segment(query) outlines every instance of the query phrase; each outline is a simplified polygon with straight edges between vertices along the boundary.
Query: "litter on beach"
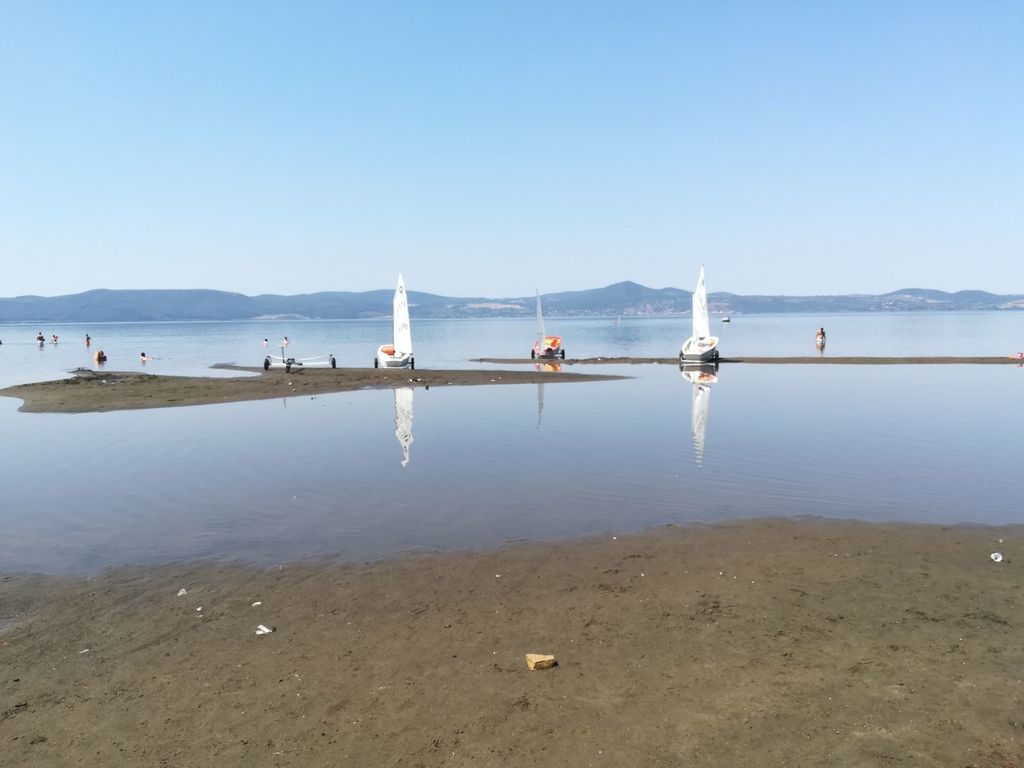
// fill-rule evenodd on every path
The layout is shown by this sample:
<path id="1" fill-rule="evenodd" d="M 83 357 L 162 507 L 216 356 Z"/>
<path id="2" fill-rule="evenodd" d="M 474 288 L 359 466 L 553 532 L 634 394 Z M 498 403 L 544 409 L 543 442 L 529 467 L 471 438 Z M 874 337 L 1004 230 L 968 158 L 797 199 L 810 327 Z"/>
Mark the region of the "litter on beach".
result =
<path id="1" fill-rule="evenodd" d="M 558 662 L 553 655 L 527 653 L 526 659 L 529 670 L 539 670 L 551 668 L 557 666 Z"/>
<path id="2" fill-rule="evenodd" d="M 990 556 L 993 561 L 997 563 L 1002 562 L 1003 558 L 1002 554 L 998 552 L 993 552 Z"/>
<path id="3" fill-rule="evenodd" d="M 187 589 L 183 588 L 182 588 L 177 592 L 177 596 L 182 596 L 187 595 Z"/>
<path id="4" fill-rule="evenodd" d="M 256 601 L 251 604 L 252 607 L 257 607 L 262 605 L 262 602 L 260 601 Z"/>
<path id="5" fill-rule="evenodd" d="M 256 635 L 264 635 L 269 634 L 274 631 L 274 630 L 265 626 L 261 624 L 256 628 Z"/>

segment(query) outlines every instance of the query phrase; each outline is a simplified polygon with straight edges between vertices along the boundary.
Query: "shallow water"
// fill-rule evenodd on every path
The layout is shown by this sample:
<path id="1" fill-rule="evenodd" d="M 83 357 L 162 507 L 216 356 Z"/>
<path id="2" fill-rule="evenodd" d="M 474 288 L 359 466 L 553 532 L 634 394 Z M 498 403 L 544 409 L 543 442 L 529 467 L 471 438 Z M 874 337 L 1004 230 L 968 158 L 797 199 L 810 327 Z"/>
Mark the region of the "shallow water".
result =
<path id="1" fill-rule="evenodd" d="M 413 551 L 491 547 L 515 540 L 635 531 L 655 525 L 766 516 L 816 515 L 873 520 L 982 524 L 1020 522 L 1019 439 L 1024 423 L 1024 371 L 1014 366 L 723 366 L 699 400 L 708 406 L 701 448 L 693 430 L 694 385 L 673 366 L 649 365 L 606 369 L 636 377 L 628 381 L 415 390 L 412 405 L 407 464 L 396 430 L 396 392 L 367 391 L 247 403 L 97 414 L 18 414 L 16 400 L 0 399 L 5 455 L 0 472 L 5 493 L 0 515 L 0 571 L 84 572 L 111 565 L 222 557 L 266 564 L 319 556 L 361 561 Z M 202 324 L 213 349 L 227 349 L 240 324 Z M 650 355 L 657 338 L 668 337 L 671 324 L 664 321 L 629 348 Z M 522 324 L 493 323 L 493 342 L 510 346 Z M 154 335 L 146 344 L 153 350 L 184 350 L 187 339 Z M 614 354 L 582 334 L 571 339 L 590 354 Z M 435 341 L 450 366 L 467 366 L 453 348 Z M 168 351 L 168 369 L 193 365 Z M 921 344 L 914 355 L 942 351 Z M 471 355 L 492 352 L 484 344 Z"/>
<path id="2" fill-rule="evenodd" d="M 77 367 L 94 367 L 92 354 L 101 348 L 108 356 L 107 369 L 183 375 L 233 375 L 209 371 L 215 362 L 259 366 L 267 353 L 281 355 L 280 340 L 290 338 L 287 355 L 302 359 L 333 353 L 339 366 L 371 366 L 377 346 L 391 340 L 391 320 L 347 321 L 136 323 L 88 325 L 0 325 L 0 386 L 58 378 Z M 723 355 L 817 355 L 813 339 L 818 326 L 826 327 L 829 341 L 823 355 L 1010 355 L 1024 349 L 1024 312 L 980 312 L 976 313 L 923 313 L 736 316 L 731 323 L 712 322 Z M 465 368 L 469 359 L 480 357 L 528 357 L 535 331 L 534 320 L 413 320 L 413 335 L 417 364 L 424 368 Z M 689 317 L 645 318 L 547 319 L 547 333 L 563 335 L 567 356 L 580 358 L 602 356 L 673 357 L 690 331 Z M 38 348 L 34 340 L 39 331 L 47 338 L 57 333 L 61 343 Z M 143 365 L 139 359 L 142 352 L 156 359 Z M 83 337 L 92 336 L 92 346 L 86 349 Z"/>

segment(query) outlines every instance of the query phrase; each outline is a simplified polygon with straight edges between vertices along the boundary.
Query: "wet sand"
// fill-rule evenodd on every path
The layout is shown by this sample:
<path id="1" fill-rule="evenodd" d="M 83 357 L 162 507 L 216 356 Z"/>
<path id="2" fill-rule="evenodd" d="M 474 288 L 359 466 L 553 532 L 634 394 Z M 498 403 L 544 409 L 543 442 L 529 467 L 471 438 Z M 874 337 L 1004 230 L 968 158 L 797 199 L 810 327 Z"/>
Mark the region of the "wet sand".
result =
<path id="1" fill-rule="evenodd" d="M 9 576 L 0 581 L 0 616 L 18 621 L 0 636 L 0 746 L 6 765 L 259 766 L 977 766 L 1007 768 L 1024 764 L 1022 529 L 879 525 L 818 521 L 754 521 L 713 527 L 662 528 L 645 534 L 565 543 L 518 545 L 490 553 L 429 556 L 361 566 L 306 564 L 260 570 L 212 564 L 123 569 L 82 580 Z M 527 671 L 524 654 L 552 653 L 560 664 L 551 670 Z M 989 556 L 998 549 L 1006 558 L 997 565 Z M 275 630 L 257 637 L 259 623 Z"/>
<path id="2" fill-rule="evenodd" d="M 716 362 L 722 364 L 738 363 L 755 364 L 825 364 L 850 365 L 1023 365 L 1024 361 L 1015 357 L 1002 357 L 980 356 L 973 357 L 955 356 L 875 357 L 861 356 L 778 356 L 774 357 L 722 357 L 715 361 L 708 361 L 709 365 Z M 680 365 L 677 356 L 664 358 L 644 357 L 597 357 L 577 359 L 556 360 L 519 358 L 476 358 L 469 362 L 497 364 L 529 364 L 543 362 L 559 365 L 615 365 L 648 364 Z"/>
<path id="3" fill-rule="evenodd" d="M 580 374 L 552 371 L 441 370 L 312 368 L 297 369 L 289 373 L 279 369 L 268 370 L 230 366 L 214 366 L 223 369 L 259 374 L 255 376 L 214 378 L 208 377 L 157 376 L 141 373 L 79 370 L 73 378 L 12 386 L 0 390 L 0 396 L 15 397 L 24 401 L 19 411 L 74 413 L 184 406 L 313 395 L 353 390 L 410 387 L 472 386 L 501 384 L 578 382 L 623 379 L 619 376 Z"/>

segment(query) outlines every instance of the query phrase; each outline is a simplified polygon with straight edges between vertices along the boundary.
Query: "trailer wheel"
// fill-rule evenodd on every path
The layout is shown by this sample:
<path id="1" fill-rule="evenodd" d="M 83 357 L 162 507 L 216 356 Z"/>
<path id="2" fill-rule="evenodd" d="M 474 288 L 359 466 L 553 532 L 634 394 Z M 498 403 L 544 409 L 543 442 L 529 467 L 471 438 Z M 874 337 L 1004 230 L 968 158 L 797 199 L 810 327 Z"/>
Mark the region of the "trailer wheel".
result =
<path id="1" fill-rule="evenodd" d="M 336 369 L 336 361 L 333 355 L 330 358 L 330 365 L 332 369 Z"/>
<path id="2" fill-rule="evenodd" d="M 374 369 L 379 368 L 379 359 L 375 358 L 374 361 Z"/>
<path id="3" fill-rule="evenodd" d="M 263 368 L 265 371 L 270 369 L 271 361 L 269 357 L 265 357 L 265 359 L 263 362 Z"/>
<path id="4" fill-rule="evenodd" d="M 531 359 L 535 359 L 537 355 L 536 352 L 536 350 L 531 350 Z"/>
<path id="5" fill-rule="evenodd" d="M 410 368 L 411 370 L 415 370 L 415 359 L 411 357 L 410 362 Z"/>
<path id="6" fill-rule="evenodd" d="M 566 354 L 566 353 L 564 349 L 563 348 L 560 352 L 560 356 L 564 361 Z"/>

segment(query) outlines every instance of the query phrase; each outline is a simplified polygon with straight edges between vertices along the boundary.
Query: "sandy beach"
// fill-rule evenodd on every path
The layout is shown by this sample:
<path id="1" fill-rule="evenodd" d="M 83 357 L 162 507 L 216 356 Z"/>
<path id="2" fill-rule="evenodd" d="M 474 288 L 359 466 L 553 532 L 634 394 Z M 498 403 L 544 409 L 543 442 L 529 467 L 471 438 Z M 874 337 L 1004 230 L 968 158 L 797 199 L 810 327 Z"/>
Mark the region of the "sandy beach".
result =
<path id="1" fill-rule="evenodd" d="M 197 405 L 302 396 L 366 389 L 389 389 L 401 387 L 432 387 L 599 381 L 621 379 L 621 376 L 580 374 L 555 371 L 429 370 L 351 368 L 305 368 L 287 372 L 277 369 L 244 368 L 235 366 L 215 366 L 222 369 L 257 374 L 252 376 L 228 377 L 199 377 L 165 376 L 126 372 L 79 370 L 72 378 L 18 385 L 0 389 L 0 396 L 19 398 L 24 402 L 19 410 L 24 412 L 77 413 Z"/>
<path id="2" fill-rule="evenodd" d="M 709 527 L 664 528 L 642 534 L 563 543 L 516 545 L 489 553 L 424 556 L 368 565 L 300 564 L 255 571 L 241 566 L 201 564 L 115 570 L 87 579 L 6 576 L 0 584 L 0 613 L 9 627 L 0 637 L 0 737 L 8 765 L 257 766 L 738 766 L 886 765 L 1007 767 L 1024 765 L 1023 670 L 1022 529 L 883 525 L 839 522 L 765 520 Z M 555 654 L 557 668 L 528 671 L 525 653 Z"/>

